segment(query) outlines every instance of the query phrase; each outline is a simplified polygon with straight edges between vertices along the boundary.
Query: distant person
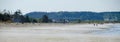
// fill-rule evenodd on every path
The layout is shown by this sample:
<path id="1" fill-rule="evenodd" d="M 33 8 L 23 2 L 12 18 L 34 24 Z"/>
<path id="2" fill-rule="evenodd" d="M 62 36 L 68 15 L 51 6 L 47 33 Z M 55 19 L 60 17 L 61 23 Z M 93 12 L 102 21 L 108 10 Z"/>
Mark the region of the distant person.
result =
<path id="1" fill-rule="evenodd" d="M 95 24 L 94 25 L 95 27 Z"/>
<path id="2" fill-rule="evenodd" d="M 98 24 L 95 25 L 98 26 Z"/>
<path id="3" fill-rule="evenodd" d="M 98 26 L 99 25 L 94 23 L 94 26 Z"/>

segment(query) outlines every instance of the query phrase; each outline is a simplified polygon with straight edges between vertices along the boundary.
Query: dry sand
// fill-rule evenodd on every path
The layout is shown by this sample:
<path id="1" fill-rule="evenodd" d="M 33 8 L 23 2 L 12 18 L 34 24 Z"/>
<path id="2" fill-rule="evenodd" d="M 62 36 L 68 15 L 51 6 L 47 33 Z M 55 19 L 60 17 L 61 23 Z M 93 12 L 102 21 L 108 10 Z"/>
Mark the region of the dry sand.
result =
<path id="1" fill-rule="evenodd" d="M 103 31 L 108 29 L 114 25 L 115 24 L 102 24 L 104 25 L 99 24 L 98 26 L 94 26 L 93 24 L 56 24 L 52 23 L 46 24 L 38 24 L 40 23 L 32 24 L 27 23 L 29 24 L 18 24 L 16 25 L 15 23 L 7 24 L 2 24 L 1 22 L 0 27 L 0 42 L 120 42 L 120 36 L 118 35 L 100 35 L 93 32 L 99 31 Z"/>

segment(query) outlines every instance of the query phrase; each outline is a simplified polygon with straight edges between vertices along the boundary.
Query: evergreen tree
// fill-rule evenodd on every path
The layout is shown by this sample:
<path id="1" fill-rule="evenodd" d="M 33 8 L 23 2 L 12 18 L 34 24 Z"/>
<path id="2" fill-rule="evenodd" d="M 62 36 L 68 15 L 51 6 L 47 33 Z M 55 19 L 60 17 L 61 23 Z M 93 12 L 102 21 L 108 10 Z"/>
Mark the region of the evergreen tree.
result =
<path id="1" fill-rule="evenodd" d="M 25 20 L 28 24 L 30 21 L 30 20 L 29 16 L 24 17 L 27 18 Z"/>
<path id="2" fill-rule="evenodd" d="M 43 15 L 42 20 L 43 23 L 48 23 L 49 21 L 49 20 L 47 15 Z"/>
<path id="3" fill-rule="evenodd" d="M 81 21 L 80 19 L 77 20 L 79 24 Z"/>
<path id="4" fill-rule="evenodd" d="M 5 22 L 11 21 L 11 16 L 13 16 L 9 13 L 11 12 L 6 12 L 6 10 L 4 10 L 4 11 L 0 13 L 0 21 Z"/>
<path id="5" fill-rule="evenodd" d="M 3 15 L 4 15 L 4 17 L 3 21 L 6 21 L 4 22 L 11 20 L 10 14 L 5 12 Z"/>
<path id="6" fill-rule="evenodd" d="M 4 14 L 0 13 L 0 21 L 3 21 L 3 15 Z"/>
<path id="7" fill-rule="evenodd" d="M 15 12 L 13 16 L 13 17 L 14 22 L 18 22 L 17 23 L 22 21 L 21 18 L 21 14 L 22 14 L 20 10 L 19 10 Z"/>

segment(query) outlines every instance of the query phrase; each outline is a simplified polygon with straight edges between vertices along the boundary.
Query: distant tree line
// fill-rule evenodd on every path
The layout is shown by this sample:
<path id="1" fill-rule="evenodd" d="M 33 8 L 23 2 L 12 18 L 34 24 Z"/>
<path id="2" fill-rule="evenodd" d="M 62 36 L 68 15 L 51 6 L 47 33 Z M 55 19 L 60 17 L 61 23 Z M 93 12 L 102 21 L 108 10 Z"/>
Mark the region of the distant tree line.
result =
<path id="1" fill-rule="evenodd" d="M 120 23 L 120 17 L 119 19 L 120 15 L 120 14 L 110 15 L 112 14 L 107 14 L 103 15 L 105 20 L 104 21 L 102 20 L 90 20 L 88 17 L 88 20 L 74 19 L 74 21 L 72 20 L 68 21 L 70 20 L 65 18 L 61 19 L 57 20 L 57 21 L 53 19 L 50 19 L 47 15 L 43 15 L 42 18 L 34 18 L 30 17 L 27 15 L 23 15 L 21 11 L 22 10 L 18 10 L 12 13 L 12 12 L 5 10 L 3 11 L 1 11 L 0 14 L 0 22 L 11 23 L 23 23 L 21 24 L 28 23 Z M 83 18 L 89 16 L 89 14 L 87 15 L 84 16 L 83 14 Z M 94 16 L 93 15 L 93 17 L 94 17 Z M 117 17 L 116 18 L 116 16 L 117 16 Z"/>
<path id="2" fill-rule="evenodd" d="M 30 17 L 22 14 L 21 10 L 18 10 L 13 13 L 10 13 L 9 11 L 3 10 L 5 11 L 0 12 L 0 22 L 11 23 L 48 23 L 52 21 L 49 19 L 47 15 L 43 15 L 43 17 L 39 19 L 34 18 L 30 18 Z"/>

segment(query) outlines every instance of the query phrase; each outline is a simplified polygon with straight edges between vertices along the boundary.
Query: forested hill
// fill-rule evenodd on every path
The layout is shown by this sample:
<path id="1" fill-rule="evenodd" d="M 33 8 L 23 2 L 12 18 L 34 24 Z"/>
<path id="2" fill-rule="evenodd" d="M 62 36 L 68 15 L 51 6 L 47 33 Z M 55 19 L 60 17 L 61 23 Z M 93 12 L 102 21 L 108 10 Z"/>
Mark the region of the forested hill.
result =
<path id="1" fill-rule="evenodd" d="M 25 14 L 28 16 L 34 18 L 42 18 L 43 15 L 47 15 L 50 19 L 67 19 L 72 20 L 76 19 L 85 20 L 101 20 L 110 19 L 108 20 L 112 19 L 116 20 L 120 20 L 120 12 L 66 12 L 62 11 L 64 12 L 32 12 Z"/>

